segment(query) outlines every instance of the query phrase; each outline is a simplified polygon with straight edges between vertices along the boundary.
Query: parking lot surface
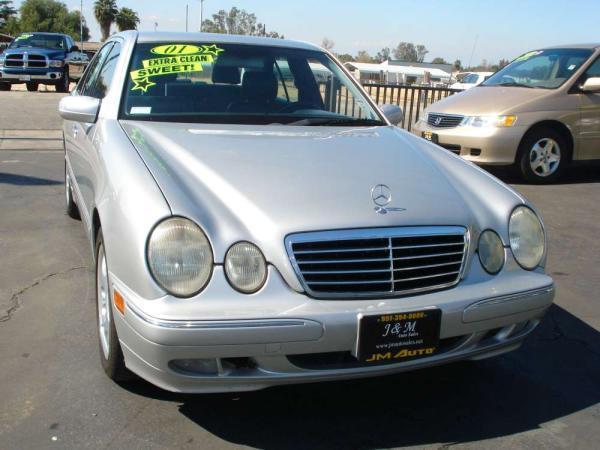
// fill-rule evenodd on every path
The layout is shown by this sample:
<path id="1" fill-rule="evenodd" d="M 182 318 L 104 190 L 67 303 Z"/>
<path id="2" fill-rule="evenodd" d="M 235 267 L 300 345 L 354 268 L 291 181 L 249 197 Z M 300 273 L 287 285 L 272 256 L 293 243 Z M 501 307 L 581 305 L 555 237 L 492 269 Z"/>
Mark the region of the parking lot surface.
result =
<path id="1" fill-rule="evenodd" d="M 600 437 L 600 246 L 600 169 L 596 166 L 572 170 L 561 184 L 550 186 L 514 185 L 540 209 L 547 227 L 550 248 L 548 270 L 557 284 L 556 302 L 540 327 L 519 351 L 477 363 L 463 363 L 375 379 L 281 387 L 253 393 L 218 395 L 178 395 L 162 391 L 144 382 L 116 385 L 103 374 L 99 361 L 95 319 L 94 280 L 91 256 L 81 223 L 64 215 L 63 152 L 40 143 L 55 139 L 60 122 L 55 111 L 60 95 L 49 93 L 30 94 L 13 92 L 0 94 L 0 310 L 0 448 L 228 448 L 234 446 L 264 448 L 371 448 L 456 446 L 462 448 L 597 448 Z M 24 139 L 2 140 L 4 130 L 29 130 Z M 495 173 L 508 182 L 519 182 L 509 173 Z M 6 105 L 15 105 L 14 113 L 6 112 Z"/>

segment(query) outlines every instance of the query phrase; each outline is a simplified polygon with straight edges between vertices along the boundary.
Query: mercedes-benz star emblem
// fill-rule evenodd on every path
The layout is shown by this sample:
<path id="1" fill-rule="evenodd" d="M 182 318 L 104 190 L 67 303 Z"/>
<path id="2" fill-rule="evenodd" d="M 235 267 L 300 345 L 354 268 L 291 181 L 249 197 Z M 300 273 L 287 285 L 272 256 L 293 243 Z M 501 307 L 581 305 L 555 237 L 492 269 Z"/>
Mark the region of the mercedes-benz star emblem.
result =
<path id="1" fill-rule="evenodd" d="M 378 184 L 372 188 L 371 192 L 371 196 L 372 200 L 375 205 L 375 211 L 380 214 L 386 214 L 389 212 L 393 212 L 404 211 L 406 208 L 392 207 L 388 206 L 392 199 L 392 192 L 390 188 L 386 185 L 382 184 Z"/>
<path id="2" fill-rule="evenodd" d="M 378 184 L 372 188 L 371 194 L 373 202 L 378 206 L 381 207 L 388 205 L 391 201 L 392 197 L 391 189 L 386 185 L 382 184 Z"/>

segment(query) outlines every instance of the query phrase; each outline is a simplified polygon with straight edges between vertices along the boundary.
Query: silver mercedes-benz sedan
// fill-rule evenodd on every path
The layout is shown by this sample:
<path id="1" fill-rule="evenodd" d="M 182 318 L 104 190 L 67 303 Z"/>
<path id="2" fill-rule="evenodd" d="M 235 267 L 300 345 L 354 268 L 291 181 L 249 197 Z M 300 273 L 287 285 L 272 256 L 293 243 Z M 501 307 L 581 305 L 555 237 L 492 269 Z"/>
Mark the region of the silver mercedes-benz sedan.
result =
<path id="1" fill-rule="evenodd" d="M 167 390 L 185 392 L 251 391 L 274 385 L 383 375 L 465 359 L 480 359 L 516 349 L 538 324 L 554 297 L 553 281 L 544 271 L 547 250 L 544 226 L 534 207 L 515 191 L 470 163 L 394 126 L 401 120 L 401 110 L 390 105 L 380 109 L 332 55 L 313 45 L 293 41 L 209 34 L 159 34 L 130 32 L 113 35 L 97 53 L 74 93 L 60 102 L 60 113 L 64 119 L 66 208 L 69 215 L 81 218 L 90 240 L 96 267 L 97 320 L 101 363 L 108 376 L 118 381 L 133 373 Z"/>

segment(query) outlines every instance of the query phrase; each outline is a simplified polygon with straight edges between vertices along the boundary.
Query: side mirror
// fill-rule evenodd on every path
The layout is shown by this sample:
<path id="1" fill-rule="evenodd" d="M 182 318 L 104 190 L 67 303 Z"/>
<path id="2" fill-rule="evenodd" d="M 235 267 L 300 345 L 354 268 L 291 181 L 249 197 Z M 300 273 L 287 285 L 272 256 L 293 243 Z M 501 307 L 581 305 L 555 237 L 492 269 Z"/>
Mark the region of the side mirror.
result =
<path id="1" fill-rule="evenodd" d="M 76 45 L 75 45 L 70 48 L 69 52 L 80 52 L 80 48 Z"/>
<path id="2" fill-rule="evenodd" d="M 68 120 L 86 123 L 95 123 L 100 107 L 100 99 L 84 96 L 68 96 L 63 98 L 62 98 L 59 104 L 59 113 L 63 119 Z"/>
<path id="3" fill-rule="evenodd" d="M 600 77 L 589 77 L 580 88 L 582 92 L 591 93 L 599 93 L 600 91 Z"/>
<path id="4" fill-rule="evenodd" d="M 385 104 L 387 105 L 381 105 L 380 108 L 382 112 L 388 120 L 394 125 L 398 125 L 402 122 L 403 118 L 403 111 L 399 106 L 395 105 Z"/>

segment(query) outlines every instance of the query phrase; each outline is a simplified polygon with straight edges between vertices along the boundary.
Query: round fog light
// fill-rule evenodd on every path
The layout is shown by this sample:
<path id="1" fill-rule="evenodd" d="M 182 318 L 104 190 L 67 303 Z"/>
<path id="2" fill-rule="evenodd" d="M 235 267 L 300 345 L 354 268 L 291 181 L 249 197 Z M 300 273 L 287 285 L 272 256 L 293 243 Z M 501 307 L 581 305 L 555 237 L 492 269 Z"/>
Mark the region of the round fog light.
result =
<path id="1" fill-rule="evenodd" d="M 240 242 L 233 245 L 227 252 L 225 259 L 225 271 L 227 278 L 232 286 L 237 290 L 244 293 L 253 293 L 259 290 L 263 285 L 266 279 L 267 273 L 266 261 L 260 250 L 255 245 L 248 242 Z"/>

